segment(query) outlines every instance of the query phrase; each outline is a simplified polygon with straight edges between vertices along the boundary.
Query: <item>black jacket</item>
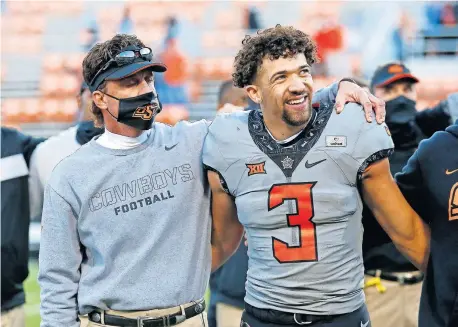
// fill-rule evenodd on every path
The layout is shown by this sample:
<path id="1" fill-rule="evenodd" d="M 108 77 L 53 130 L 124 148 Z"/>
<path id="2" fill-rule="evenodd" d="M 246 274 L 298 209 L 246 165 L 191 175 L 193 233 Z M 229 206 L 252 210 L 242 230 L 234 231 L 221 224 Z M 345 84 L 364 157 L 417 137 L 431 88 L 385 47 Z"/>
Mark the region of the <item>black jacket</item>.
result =
<path id="1" fill-rule="evenodd" d="M 31 155 L 37 145 L 44 140 L 30 137 L 12 129 L 1 127 L 1 159 L 2 163 L 1 174 L 1 311 L 8 310 L 25 303 L 25 297 L 22 284 L 28 275 L 29 221 L 30 223 L 29 206 L 28 173 L 28 167 Z"/>
<path id="2" fill-rule="evenodd" d="M 395 146 L 395 150 L 390 159 L 390 168 L 393 175 L 401 171 L 406 164 L 408 160 L 415 152 L 419 144 L 422 140 L 432 136 L 434 132 L 443 130 L 453 123 L 451 117 L 448 101 L 444 100 L 435 107 L 417 113 L 414 119 L 406 126 L 391 125 L 387 116 L 387 124 L 390 129 Z M 417 270 L 396 248 L 386 233 L 378 223 L 368 208 L 364 205 L 363 214 L 364 236 L 363 243 L 363 249 L 365 269 L 370 270 L 380 269 L 387 272 L 413 271 Z"/>
<path id="3" fill-rule="evenodd" d="M 458 119 L 455 124 L 447 128 L 445 132 L 437 132 L 429 139 L 422 142 L 417 150 L 401 173 L 396 175 L 396 180 L 403 194 L 416 212 L 430 225 L 431 233 L 430 255 L 420 303 L 419 327 L 458 327 L 458 253 L 456 249 L 458 242 Z"/>
<path id="4" fill-rule="evenodd" d="M 242 243 L 232 257 L 221 267 L 210 276 L 210 288 L 211 292 L 210 307 L 214 304 L 219 303 L 225 303 L 240 308 L 244 308 L 245 286 L 247 276 L 248 262 L 247 247 Z"/>

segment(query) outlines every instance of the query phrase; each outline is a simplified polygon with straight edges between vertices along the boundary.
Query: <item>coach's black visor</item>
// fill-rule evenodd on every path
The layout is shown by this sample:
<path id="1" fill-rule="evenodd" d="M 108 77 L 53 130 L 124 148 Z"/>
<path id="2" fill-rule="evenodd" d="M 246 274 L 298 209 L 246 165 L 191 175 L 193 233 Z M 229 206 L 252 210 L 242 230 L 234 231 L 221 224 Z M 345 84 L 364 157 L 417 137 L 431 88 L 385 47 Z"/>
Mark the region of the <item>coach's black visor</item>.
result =
<path id="1" fill-rule="evenodd" d="M 165 65 L 161 63 L 153 61 L 153 55 L 151 49 L 146 47 L 145 48 L 141 48 L 129 46 L 124 49 L 113 58 L 110 59 L 95 75 L 89 83 L 89 88 L 93 93 L 104 81 L 111 80 L 119 80 L 135 74 L 140 71 L 147 69 L 157 72 L 165 72 L 167 69 Z"/>

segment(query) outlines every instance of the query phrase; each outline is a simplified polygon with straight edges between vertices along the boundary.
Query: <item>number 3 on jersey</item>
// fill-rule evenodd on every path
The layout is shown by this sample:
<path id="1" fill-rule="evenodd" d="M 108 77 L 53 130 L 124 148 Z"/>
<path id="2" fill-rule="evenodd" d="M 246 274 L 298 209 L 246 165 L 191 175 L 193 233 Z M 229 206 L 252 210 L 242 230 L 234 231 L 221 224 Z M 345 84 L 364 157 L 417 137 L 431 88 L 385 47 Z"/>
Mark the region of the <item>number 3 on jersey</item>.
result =
<path id="1" fill-rule="evenodd" d="M 288 214 L 287 217 L 288 226 L 292 227 L 299 226 L 299 235 L 300 241 L 299 246 L 291 246 L 284 242 L 272 236 L 273 248 L 273 254 L 277 261 L 281 263 L 316 261 L 318 260 L 316 233 L 316 226 L 311 220 L 314 216 L 312 190 L 316 182 L 310 183 L 299 183 L 279 184 L 273 185 L 269 191 L 268 204 L 268 210 L 270 211 L 282 205 L 285 200 L 293 200 L 296 202 L 297 214 Z"/>

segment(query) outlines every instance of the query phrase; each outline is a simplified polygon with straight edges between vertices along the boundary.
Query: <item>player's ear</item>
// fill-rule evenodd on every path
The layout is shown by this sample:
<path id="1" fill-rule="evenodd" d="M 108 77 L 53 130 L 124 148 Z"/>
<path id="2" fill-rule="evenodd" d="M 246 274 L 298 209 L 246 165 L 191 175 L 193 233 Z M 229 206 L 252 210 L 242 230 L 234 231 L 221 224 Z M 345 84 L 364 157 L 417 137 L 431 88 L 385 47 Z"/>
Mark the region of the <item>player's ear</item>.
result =
<path id="1" fill-rule="evenodd" d="M 260 89 L 255 85 L 249 85 L 245 87 L 245 89 L 248 95 L 252 101 L 258 104 L 260 104 L 262 100 Z"/>

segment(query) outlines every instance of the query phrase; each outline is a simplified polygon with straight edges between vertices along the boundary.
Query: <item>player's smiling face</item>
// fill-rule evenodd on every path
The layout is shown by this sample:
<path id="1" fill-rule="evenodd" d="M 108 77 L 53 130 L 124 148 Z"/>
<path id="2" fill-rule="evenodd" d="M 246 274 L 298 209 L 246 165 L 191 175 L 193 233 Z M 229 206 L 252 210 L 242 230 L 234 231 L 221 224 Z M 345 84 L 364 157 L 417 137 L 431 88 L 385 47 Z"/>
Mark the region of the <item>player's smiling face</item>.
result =
<path id="1" fill-rule="evenodd" d="M 271 60 L 267 57 L 263 59 L 256 81 L 260 102 L 264 115 L 280 120 L 291 126 L 300 126 L 307 123 L 311 114 L 311 103 L 313 91 L 313 82 L 309 66 L 304 54 L 299 54 L 295 56 L 281 57 L 275 60 Z"/>

